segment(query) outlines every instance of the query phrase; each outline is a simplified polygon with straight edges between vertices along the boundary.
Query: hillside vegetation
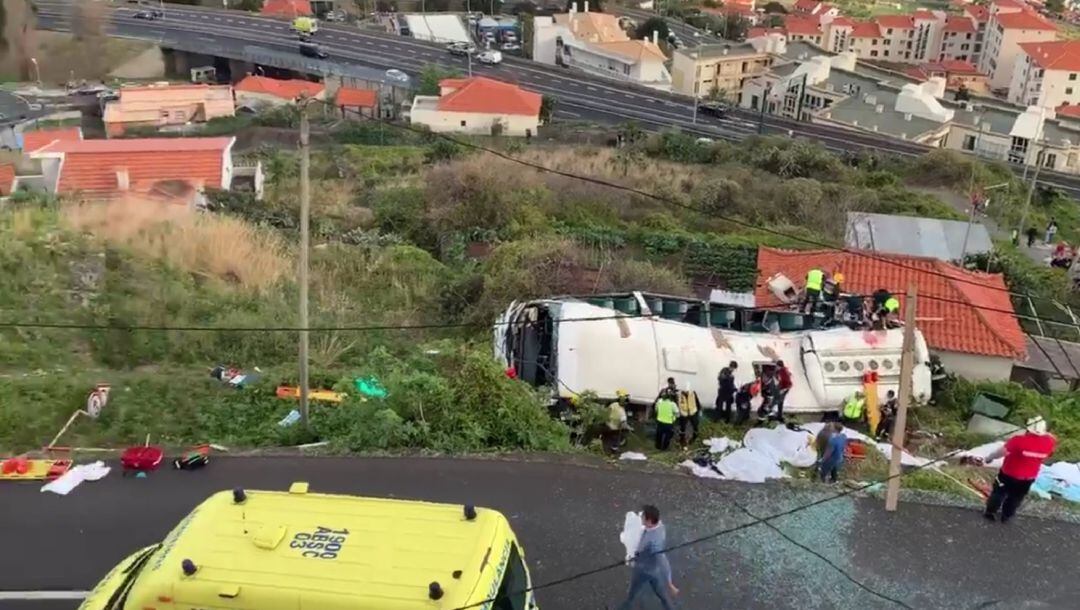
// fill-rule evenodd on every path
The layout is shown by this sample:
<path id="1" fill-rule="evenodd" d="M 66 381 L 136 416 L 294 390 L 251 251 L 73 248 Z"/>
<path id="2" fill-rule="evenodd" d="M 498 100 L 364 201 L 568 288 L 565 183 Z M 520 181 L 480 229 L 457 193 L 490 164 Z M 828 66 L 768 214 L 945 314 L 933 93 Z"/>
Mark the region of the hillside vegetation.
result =
<path id="1" fill-rule="evenodd" d="M 441 140 L 360 124 L 335 133 L 332 144 L 315 152 L 312 171 L 311 326 L 313 385 L 351 393 L 342 406 L 315 405 L 311 432 L 276 425 L 295 404 L 273 396 L 276 384 L 296 381 L 296 321 L 297 157 L 280 149 L 257 150 L 269 175 L 264 202 L 239 193 L 214 193 L 211 213 L 193 213 L 135 200 L 96 204 L 19 199 L 0 212 L 0 307 L 5 321 L 71 325 L 77 328 L 0 327 L 0 449 L 29 449 L 47 442 L 96 383 L 112 383 L 111 401 L 99 421 L 77 423 L 66 445 L 116 445 L 152 437 L 173 445 L 208 441 L 239 446 L 273 446 L 323 438 L 339 450 L 559 450 L 568 446 L 566 428 L 548 418 L 543 397 L 505 376 L 490 356 L 490 323 L 510 300 L 539 296 L 638 289 L 690 295 L 695 282 L 745 291 L 753 285 L 758 244 L 792 247 L 841 244 L 847 211 L 866 211 L 955 218 L 958 213 L 933 197 L 907 190 L 909 180 L 955 187 L 973 170 L 999 180 L 1003 172 L 939 153 L 914 162 L 868 157 L 838 158 L 805 141 L 758 139 L 740 145 L 702 144 L 678 132 L 649 136 L 630 125 L 621 131 L 629 146 L 615 149 L 494 142 L 509 154 L 538 165 L 592 177 L 591 182 L 539 171 Z M 261 381 L 241 391 L 223 386 L 207 374 L 217 363 L 262 371 Z M 361 400 L 353 389 L 354 378 L 373 376 L 388 389 L 388 398 Z M 428 326 L 424 329 L 390 330 L 394 326 Z"/>

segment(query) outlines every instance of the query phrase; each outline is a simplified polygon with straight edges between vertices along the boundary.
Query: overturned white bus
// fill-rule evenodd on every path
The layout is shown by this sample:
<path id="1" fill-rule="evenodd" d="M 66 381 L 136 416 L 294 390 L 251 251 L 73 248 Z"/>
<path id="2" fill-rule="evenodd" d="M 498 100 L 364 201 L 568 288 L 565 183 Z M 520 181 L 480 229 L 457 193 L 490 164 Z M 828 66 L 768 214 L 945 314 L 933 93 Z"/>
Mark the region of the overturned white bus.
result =
<path id="1" fill-rule="evenodd" d="M 812 317 L 795 312 L 759 310 L 655 294 L 635 292 L 625 294 L 556 297 L 512 304 L 494 325 L 495 357 L 516 371 L 518 378 L 537 387 L 551 388 L 553 401 L 591 390 L 603 399 L 614 398 L 617 390 L 625 390 L 636 404 L 651 404 L 668 377 L 674 377 L 679 388 L 695 390 L 704 404 L 712 406 L 717 394 L 717 374 L 731 361 L 737 362 L 736 381 L 739 385 L 752 381 L 756 372 L 781 359 L 791 371 L 794 383 L 785 403 L 787 412 L 815 412 L 836 410 L 847 397 L 863 387 L 863 374 L 877 370 L 879 394 L 898 389 L 903 330 L 853 330 L 843 327 L 814 330 Z M 930 356 L 922 333 L 915 331 L 913 398 L 927 402 L 931 392 Z"/>

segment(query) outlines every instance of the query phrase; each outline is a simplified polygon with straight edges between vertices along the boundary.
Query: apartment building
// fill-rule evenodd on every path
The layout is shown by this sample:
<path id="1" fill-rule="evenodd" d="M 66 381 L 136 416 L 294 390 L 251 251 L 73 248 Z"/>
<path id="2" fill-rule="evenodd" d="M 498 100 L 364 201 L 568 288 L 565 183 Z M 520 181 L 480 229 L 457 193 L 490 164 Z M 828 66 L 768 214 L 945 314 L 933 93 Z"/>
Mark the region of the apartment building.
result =
<path id="1" fill-rule="evenodd" d="M 1056 39 L 1058 34 L 1056 26 L 1024 5 L 1018 8 L 1013 0 L 999 0 L 990 7 L 983 48 L 978 65 L 980 71 L 988 75 L 990 88 L 995 91 L 1005 91 L 1010 87 L 1018 58 L 1022 55 L 1020 45 L 1026 43 L 1048 42 Z"/>
<path id="2" fill-rule="evenodd" d="M 671 75 L 665 64 L 667 58 L 658 45 L 655 34 L 652 40 L 633 40 L 623 31 L 615 15 L 588 11 L 589 5 L 585 1 L 583 13 L 577 10 L 577 3 L 572 4 L 569 12 L 548 17 L 538 16 L 534 18 L 533 57 L 535 61 L 579 69 L 593 74 L 636 83 L 661 90 L 670 90 L 672 85 Z"/>
<path id="3" fill-rule="evenodd" d="M 773 59 L 768 45 L 744 43 L 727 43 L 723 44 L 710 44 L 675 50 L 671 70 L 674 91 L 697 97 L 707 97 L 717 92 L 726 97 L 737 97 L 747 80 L 763 73 L 772 65 Z"/>
<path id="4" fill-rule="evenodd" d="M 1023 43 L 1019 45 L 1021 54 L 1016 63 L 1008 94 L 1008 100 L 1015 104 L 1053 108 L 1064 106 L 1077 106 L 1080 102 L 1080 41 L 1076 40 Z"/>
<path id="5" fill-rule="evenodd" d="M 1080 113 L 1073 104 L 1058 109 L 985 101 L 959 102 L 946 98 L 946 77 L 961 66 L 942 62 L 923 65 L 927 78 L 915 78 L 858 61 L 853 50 L 836 55 L 804 42 L 791 42 L 765 73 L 748 81 L 740 96 L 740 107 L 800 120 L 833 125 L 975 154 L 988 159 L 1031 165 L 1039 164 L 1048 169 L 1080 175 Z"/>
<path id="6" fill-rule="evenodd" d="M 976 64 L 978 60 L 978 55 L 981 50 L 981 39 L 977 21 L 969 16 L 948 15 L 946 19 L 943 28 L 938 61 L 960 61 Z"/>

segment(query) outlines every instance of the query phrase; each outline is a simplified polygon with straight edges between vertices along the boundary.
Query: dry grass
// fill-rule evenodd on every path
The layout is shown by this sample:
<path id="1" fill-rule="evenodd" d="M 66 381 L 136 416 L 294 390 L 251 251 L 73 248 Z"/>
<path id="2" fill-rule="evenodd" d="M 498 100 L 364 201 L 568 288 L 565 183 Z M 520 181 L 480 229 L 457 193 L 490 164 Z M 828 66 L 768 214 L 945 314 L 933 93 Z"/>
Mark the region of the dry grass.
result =
<path id="1" fill-rule="evenodd" d="M 267 291 L 292 272 L 292 258 L 284 242 L 269 232 L 253 227 L 238 219 L 194 212 L 184 207 L 133 198 L 128 198 L 111 202 L 73 203 L 63 209 L 64 220 L 72 228 L 89 233 L 110 243 L 121 244 L 148 258 L 162 261 L 187 272 L 213 278 L 254 291 Z"/>
<path id="2" fill-rule="evenodd" d="M 590 176 L 659 193 L 686 192 L 686 184 L 694 184 L 699 180 L 703 169 L 644 157 L 637 160 L 630 160 L 629 167 L 618 149 L 606 148 L 564 147 L 552 148 L 531 147 L 517 154 L 519 158 L 557 170 Z"/>

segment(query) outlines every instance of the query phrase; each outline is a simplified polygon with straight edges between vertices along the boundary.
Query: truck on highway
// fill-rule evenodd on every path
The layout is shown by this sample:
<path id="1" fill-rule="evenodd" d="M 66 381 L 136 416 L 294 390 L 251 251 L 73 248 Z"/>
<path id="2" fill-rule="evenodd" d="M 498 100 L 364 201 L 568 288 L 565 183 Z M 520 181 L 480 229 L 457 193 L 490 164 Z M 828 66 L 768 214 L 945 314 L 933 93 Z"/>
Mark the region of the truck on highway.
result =
<path id="1" fill-rule="evenodd" d="M 296 17 L 293 21 L 291 26 L 292 30 L 302 37 L 310 37 L 318 32 L 318 20 L 312 17 Z"/>
<path id="2" fill-rule="evenodd" d="M 139 550 L 120 562 L 87 596 L 79 610 L 159 610 L 189 608 L 215 608 L 235 610 L 280 610 L 306 608 L 325 610 L 430 610 L 466 607 L 537 610 L 523 551 L 506 517 L 497 511 L 480 507 L 341 495 L 309 493 L 308 483 L 294 483 L 287 492 L 234 490 L 215 493 L 189 513 L 161 542 Z"/>

